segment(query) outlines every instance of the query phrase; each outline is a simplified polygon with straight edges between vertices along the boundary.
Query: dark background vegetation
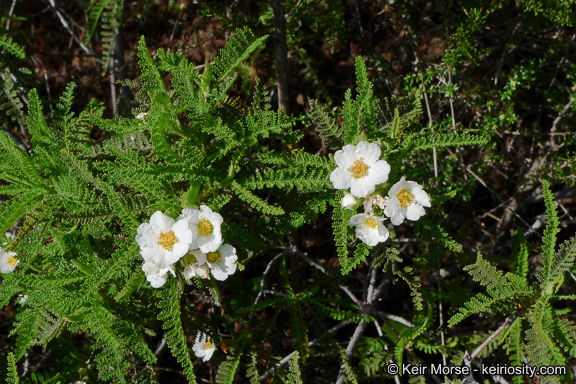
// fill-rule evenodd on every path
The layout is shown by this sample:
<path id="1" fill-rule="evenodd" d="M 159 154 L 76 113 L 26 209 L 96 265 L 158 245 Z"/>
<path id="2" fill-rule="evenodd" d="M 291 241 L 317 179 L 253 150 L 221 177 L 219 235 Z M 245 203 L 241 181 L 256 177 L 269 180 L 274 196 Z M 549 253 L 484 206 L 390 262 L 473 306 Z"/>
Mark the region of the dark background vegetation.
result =
<path id="1" fill-rule="evenodd" d="M 355 87 L 354 58 L 362 55 L 374 85 L 375 94 L 381 97 L 400 96 L 416 88 L 424 90 L 421 131 L 487 134 L 492 140 L 483 147 L 442 149 L 405 161 L 412 179 L 424 185 L 432 196 L 458 189 L 456 197 L 435 207 L 428 215 L 439 222 L 464 249 L 459 255 L 428 246 L 408 223 L 396 229 L 405 265 L 414 267 L 423 289 L 444 293 L 435 314 L 433 330 L 462 338 L 461 348 L 474 349 L 479 344 L 473 335 L 495 331 L 505 318 L 472 318 L 451 330 L 445 324 L 458 305 L 479 289 L 462 269 L 474 261 L 478 251 L 505 271 L 512 268 L 513 234 L 522 230 L 531 245 L 531 274 L 537 269 L 545 214 L 540 179 L 550 179 L 557 202 L 561 224 L 560 241 L 571 238 L 576 231 L 576 153 L 574 87 L 576 52 L 574 6 L 567 2 L 558 2 L 445 0 L 351 1 L 340 0 L 288 1 L 284 4 L 287 17 L 287 55 L 286 110 L 297 119 L 296 126 L 307 134 L 299 146 L 306 151 L 323 155 L 330 153 L 304 115 L 315 98 L 337 115 L 347 89 Z M 198 66 L 212 60 L 236 27 L 250 26 L 256 36 L 271 35 L 264 49 L 241 69 L 241 76 L 231 94 L 248 104 L 256 76 L 268 87 L 273 106 L 277 106 L 276 65 L 276 21 L 269 1 L 125 1 L 118 33 L 123 46 L 114 52 L 114 66 L 103 70 L 100 24 L 85 51 L 79 44 L 87 32 L 87 2 L 80 0 L 4 0 L 0 2 L 1 33 L 10 36 L 27 51 L 26 64 L 34 75 L 23 88 L 35 87 L 44 100 L 48 117 L 67 84 L 75 81 L 75 112 L 80 113 L 92 97 L 106 102 L 107 114 L 130 114 L 131 95 L 115 81 L 139 78 L 136 51 L 138 40 L 143 35 L 151 52 L 160 48 L 179 52 Z M 286 237 L 282 245 L 294 252 L 302 252 L 337 273 L 338 262 L 332 238 L 330 211 Z M 278 252 L 273 250 L 254 259 L 243 273 L 235 275 L 223 292 L 227 303 L 217 320 L 225 319 L 234 333 L 232 314 L 236 308 L 254 301 L 264 269 Z M 381 303 L 381 310 L 412 322 L 413 306 L 408 287 L 395 280 Z M 303 290 L 314 281 L 327 285 L 304 259 L 291 258 L 287 266 L 295 290 Z M 284 357 L 294 349 L 288 328 L 279 323 L 263 347 L 272 356 Z M 304 374 L 308 382 L 335 382 L 333 363 L 324 364 L 321 354 L 310 354 L 311 363 Z M 166 352 L 155 369 L 161 383 L 183 382 L 178 363 Z M 50 356 L 37 348 L 27 356 L 30 372 L 58 368 L 57 352 Z M 0 349 L 11 343 L 8 333 L 16 311 L 14 305 L 0 310 Z M 198 367 L 199 382 L 213 382 L 215 370 L 224 353 L 216 354 L 209 364 Z M 4 120 L 2 126 L 25 145 L 29 142 L 25 127 Z M 203 305 L 204 296 L 188 296 L 198 315 L 215 316 L 213 307 Z M 350 286 L 360 291 L 367 272 L 363 264 L 348 276 Z M 409 350 L 415 361 L 439 362 L 439 357 Z M 343 328 L 333 337 L 341 343 L 349 339 L 353 329 Z M 282 286 L 280 279 L 271 278 L 270 291 Z M 565 283 L 568 291 L 576 286 L 574 274 Z M 102 139 L 106 133 L 93 131 L 94 139 Z M 263 372 L 272 361 L 259 361 Z M 266 310 L 258 315 L 267 318 L 274 315 Z M 368 329 L 367 337 L 377 337 L 376 331 Z M 500 352 L 494 351 L 492 357 L 496 362 Z"/>

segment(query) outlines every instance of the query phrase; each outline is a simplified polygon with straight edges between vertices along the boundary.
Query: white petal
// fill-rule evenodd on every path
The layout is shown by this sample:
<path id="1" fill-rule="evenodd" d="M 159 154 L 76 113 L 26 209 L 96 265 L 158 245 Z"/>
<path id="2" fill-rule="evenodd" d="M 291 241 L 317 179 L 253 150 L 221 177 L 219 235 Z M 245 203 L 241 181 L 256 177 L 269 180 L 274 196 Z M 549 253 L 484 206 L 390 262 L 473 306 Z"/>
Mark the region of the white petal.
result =
<path id="1" fill-rule="evenodd" d="M 399 225 L 403 223 L 404 217 L 400 203 L 397 198 L 394 198 L 386 200 L 385 205 L 384 214 L 389 217 L 393 225 Z"/>
<path id="2" fill-rule="evenodd" d="M 355 233 L 356 237 L 360 239 L 365 243 L 370 246 L 374 246 L 379 243 L 378 242 L 378 234 L 377 230 L 364 226 L 358 226 L 356 229 Z"/>
<path id="3" fill-rule="evenodd" d="M 205 362 L 209 360 L 212 356 L 215 350 L 215 349 L 214 345 L 213 347 L 205 350 L 205 354 L 203 360 Z"/>
<path id="4" fill-rule="evenodd" d="M 201 212 L 197 209 L 190 208 L 186 208 L 182 210 L 182 212 L 179 217 L 178 220 L 187 219 L 191 218 L 194 215 L 196 215 L 200 213 Z"/>
<path id="5" fill-rule="evenodd" d="M 337 168 L 332 172 L 330 176 L 330 180 L 332 183 L 335 189 L 346 189 L 350 187 L 350 184 L 351 178 L 348 171 L 345 170 L 345 168 L 339 168 L 341 167 Z"/>
<path id="6" fill-rule="evenodd" d="M 219 281 L 223 281 L 227 279 L 228 275 L 228 273 L 224 270 L 215 265 L 212 269 L 211 267 L 211 273 L 214 278 L 215 279 Z"/>
<path id="7" fill-rule="evenodd" d="M 192 242 L 193 237 L 192 232 L 189 228 L 188 220 L 179 220 L 172 227 L 171 229 L 178 240 L 178 242 L 188 244 Z"/>
<path id="8" fill-rule="evenodd" d="M 431 204 L 430 199 L 427 193 L 420 188 L 416 189 L 415 188 L 412 192 L 414 196 L 414 202 L 418 204 L 425 207 L 431 207 Z"/>
<path id="9" fill-rule="evenodd" d="M 389 191 L 389 197 L 392 198 L 396 198 L 397 194 L 403 189 L 410 189 L 410 184 L 406 183 L 404 177 L 401 177 L 400 181 L 399 181 L 392 186 Z"/>
<path id="10" fill-rule="evenodd" d="M 199 236 L 198 241 L 198 247 L 203 253 L 215 252 L 222 243 L 222 236 L 220 232 L 214 230 L 211 234 L 205 237 L 203 236 Z"/>
<path id="11" fill-rule="evenodd" d="M 364 223 L 368 215 L 364 214 L 356 214 L 349 220 L 349 224 L 354 226 L 358 226 Z"/>
<path id="12" fill-rule="evenodd" d="M 352 145 L 345 145 L 342 149 L 337 151 L 334 155 L 334 159 L 338 167 L 345 169 L 349 168 L 354 162 L 357 158 L 355 151 L 356 147 Z"/>
<path id="13" fill-rule="evenodd" d="M 389 232 L 387 228 L 380 222 L 378 222 L 377 229 L 378 229 L 378 233 L 380 238 L 379 242 L 383 242 L 387 240 L 389 236 Z"/>
<path id="14" fill-rule="evenodd" d="M 421 216 L 425 215 L 425 211 L 423 207 L 417 204 L 412 203 L 407 206 L 406 217 L 408 219 L 414 221 L 418 220 Z"/>
<path id="15" fill-rule="evenodd" d="M 153 248 L 141 248 L 140 253 L 142 257 L 146 262 L 150 262 L 160 266 L 164 268 L 163 262 L 166 251 L 162 248 L 157 246 Z"/>
<path id="16" fill-rule="evenodd" d="M 369 168 L 368 172 L 366 177 L 370 179 L 370 180 L 374 185 L 378 185 L 383 183 L 387 181 L 391 168 L 389 164 L 385 161 L 379 160 Z"/>
<path id="17" fill-rule="evenodd" d="M 365 141 L 358 143 L 355 151 L 357 158 L 363 157 L 364 163 L 368 165 L 374 164 L 379 158 L 381 154 L 380 148 L 377 144 L 373 143 L 369 143 Z"/>
<path id="18" fill-rule="evenodd" d="M 137 230 L 137 234 L 135 238 L 136 242 L 139 244 L 140 248 L 145 247 L 152 248 L 157 246 L 158 237 L 161 232 L 157 226 L 148 223 L 144 223 L 139 226 Z"/>
<path id="19" fill-rule="evenodd" d="M 375 190 L 375 184 L 367 177 L 363 177 L 357 179 L 351 178 L 351 185 L 350 190 L 351 194 L 357 197 L 362 198 L 367 195 L 372 194 Z"/>
<path id="20" fill-rule="evenodd" d="M 150 220 L 150 224 L 154 225 L 158 227 L 162 233 L 167 232 L 170 230 L 175 223 L 175 220 L 165 215 L 160 211 L 157 211 L 151 216 Z"/>
<path id="21" fill-rule="evenodd" d="M 165 265 L 177 263 L 176 262 L 189 251 L 189 243 L 182 243 L 178 242 L 172 246 L 171 251 L 167 251 L 162 259 Z"/>

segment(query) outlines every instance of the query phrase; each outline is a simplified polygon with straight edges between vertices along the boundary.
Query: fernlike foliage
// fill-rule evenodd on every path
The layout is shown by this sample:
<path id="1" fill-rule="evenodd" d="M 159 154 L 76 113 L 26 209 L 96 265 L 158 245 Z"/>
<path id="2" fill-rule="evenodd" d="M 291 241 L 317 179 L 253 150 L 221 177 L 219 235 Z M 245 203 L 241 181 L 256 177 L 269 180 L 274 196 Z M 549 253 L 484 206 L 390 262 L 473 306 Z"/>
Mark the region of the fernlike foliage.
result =
<path id="1" fill-rule="evenodd" d="M 0 123 L 5 123 L 9 121 L 15 121 L 24 125 L 25 119 L 21 98 L 25 92 L 22 87 L 29 82 L 31 71 L 21 64 L 25 58 L 25 54 L 22 48 L 21 48 L 9 38 L 5 36 L 0 36 L 0 110 L 3 114 L 0 117 Z"/>
<path id="2" fill-rule="evenodd" d="M 560 300 L 575 300 L 574 296 L 564 296 L 559 291 L 563 284 L 565 274 L 573 270 L 576 259 L 576 242 L 574 238 L 564 243 L 556 250 L 556 235 L 559 230 L 559 223 L 553 195 L 548 182 L 544 179 L 542 183 L 547 211 L 547 224 L 542 241 L 542 265 L 537 276 L 538 284 L 531 283 L 528 278 L 528 251 L 523 236 L 519 236 L 521 241 L 516 257 L 516 271 L 504 274 L 479 254 L 476 263 L 466 267 L 474 279 L 486 288 L 486 293 L 480 293 L 470 299 L 449 321 L 449 327 L 454 326 L 473 314 L 482 313 L 493 315 L 503 314 L 515 320 L 503 334 L 499 342 L 509 354 L 512 366 L 521 366 L 526 362 L 531 366 L 536 368 L 553 366 L 562 367 L 567 365 L 566 355 L 574 356 L 576 352 L 576 328 L 572 322 L 562 316 L 568 311 L 555 307 Z M 561 383 L 571 379 L 569 373 L 567 377 L 551 375 L 539 376 L 543 383 Z M 525 382 L 523 376 L 515 376 L 514 383 Z"/>
<path id="3" fill-rule="evenodd" d="M 138 90 L 132 117 L 104 118 L 102 103 L 92 100 L 80 116 L 73 113 L 74 84 L 70 84 L 60 99 L 52 120 L 46 121 L 38 94 L 31 90 L 26 121 L 33 148 L 28 154 L 4 135 L 0 135 L 0 192 L 7 204 L 0 206 L 0 234 L 20 223 L 16 237 L 0 239 L 8 251 L 17 252 L 19 263 L 0 285 L 0 306 L 22 296 L 11 334 L 16 340 L 8 361 L 9 380 L 19 382 L 15 366 L 32 346 L 62 345 L 63 370 L 49 379 L 106 381 L 124 383 L 140 381 L 144 371 L 147 381 L 154 382 L 154 337 L 162 336 L 189 383 L 197 382 L 189 332 L 208 328 L 202 318 L 190 316 L 193 309 L 179 265 L 161 288 L 152 289 L 142 269 L 142 259 L 135 238 L 139 226 L 158 210 L 175 219 L 183 209 L 206 205 L 223 216 L 222 235 L 238 250 L 239 269 L 295 229 L 333 207 L 333 232 L 342 275 L 347 275 L 364 262 L 406 284 L 412 293 L 415 313 L 410 326 L 391 320 L 382 327 L 374 320 L 379 313 L 368 310 L 337 280 L 342 278 L 322 269 L 324 281 L 298 291 L 286 265 L 287 247 L 281 255 L 278 295 L 233 310 L 239 330 L 215 376 L 216 383 L 234 383 L 244 374 L 251 383 L 259 382 L 259 353 L 269 362 L 264 376 L 293 383 L 303 382 L 303 369 L 320 343 L 314 336 L 320 329 L 327 338 L 326 320 L 349 324 L 374 323 L 394 341 L 395 348 L 366 340 L 373 355 L 360 357 L 366 376 L 379 376 L 392 357 L 399 364 L 414 350 L 434 356 L 457 348 L 455 339 L 441 343 L 432 336 L 439 296 L 424 289 L 413 269 L 405 264 L 397 242 L 386 241 L 373 247 L 357 239 L 349 223 L 355 212 L 342 206 L 343 192 L 335 190 L 330 180 L 335 161 L 293 149 L 303 136 L 284 112 L 271 110 L 265 90 L 257 84 L 250 106 L 228 96 L 236 78 L 235 68 L 261 48 L 266 37 L 256 38 L 249 29 L 239 29 L 217 58 L 200 72 L 181 55 L 160 50 L 151 56 L 143 38 L 138 46 L 141 82 L 127 82 Z M 477 312 L 515 314 L 516 320 L 498 340 L 509 352 L 513 365 L 528 361 L 535 366 L 565 363 L 564 353 L 576 351 L 576 328 L 552 306 L 553 300 L 569 298 L 558 294 L 565 273 L 572 268 L 576 255 L 574 240 L 556 248 L 558 220 L 548 184 L 543 183 L 549 223 L 544 235 L 543 260 L 538 286 L 528 283 L 528 251 L 525 244 L 519 248 L 516 271 L 505 274 L 481 257 L 466 270 L 488 290 L 469 300 L 449 322 L 452 327 Z M 380 100 L 374 94 L 363 59 L 356 58 L 357 89 L 347 91 L 339 120 L 314 102 L 309 116 L 326 144 L 334 149 L 363 142 L 376 143 L 391 169 L 388 182 L 379 187 L 382 194 L 412 166 L 407 159 L 435 147 L 485 144 L 488 138 L 466 134 L 433 134 L 419 128 L 420 94 L 416 90 L 406 96 Z M 269 333 L 278 326 L 289 330 L 294 351 L 287 370 L 273 366 L 275 356 L 261 350 Z M 429 214 L 415 224 L 415 234 L 451 253 L 462 249 Z M 223 302 L 214 279 L 193 282 L 215 306 Z M 89 14 L 91 35 L 106 9 L 122 3 L 94 1 Z M 340 355 L 330 357 L 339 367 L 342 381 L 358 382 L 352 363 Z M 106 132 L 103 142 L 96 142 L 89 137 L 94 128 Z M 264 311 L 274 312 L 262 325 L 255 322 Z M 82 349 L 71 342 L 72 337 L 82 338 Z M 335 293 L 326 287 L 336 285 L 342 290 Z M 333 353 L 336 343 L 326 341 Z M 422 382 L 420 375 L 410 381 Z"/>
<path id="4" fill-rule="evenodd" d="M 227 92 L 237 78 L 233 69 L 262 46 L 266 37 L 256 38 L 248 28 L 237 32 L 217 58 L 214 68 L 207 66 L 202 74 L 179 54 L 160 51 L 152 59 L 142 38 L 138 51 L 142 73 L 137 96 L 136 118 L 103 118 L 103 104 L 93 100 L 79 116 L 71 111 L 74 95 L 74 84 L 70 84 L 60 99 L 52 120 L 45 119 L 42 104 L 35 89 L 28 94 L 30 106 L 25 117 L 33 148 L 28 154 L 5 135 L 0 135 L 0 191 L 6 203 L 0 207 L 0 233 L 5 233 L 18 221 L 20 229 L 14 239 L 3 236 L 7 251 L 16 251 L 19 262 L 14 272 L 5 275 L 0 288 L 0 305 L 5 305 L 18 295 L 27 299 L 20 303 L 11 334 L 15 339 L 13 367 L 33 345 L 45 346 L 55 342 L 63 345 L 65 368 L 60 374 L 63 379 L 83 377 L 123 383 L 137 380 L 143 367 L 152 367 L 156 361 L 151 344 L 151 323 L 161 322 L 169 349 L 181 365 L 189 382 L 195 382 L 194 365 L 182 316 L 185 286 L 181 274 L 171 278 L 161 289 L 153 290 L 145 280 L 138 246 L 134 240 L 137 228 L 158 209 L 175 218 L 185 208 L 195 208 L 203 204 L 222 213 L 224 237 L 237 248 L 241 262 L 326 209 L 329 170 L 327 160 L 286 150 L 282 145 L 296 143 L 302 136 L 283 112 L 270 110 L 264 90 L 257 85 L 253 103 L 246 109 L 229 98 Z M 233 382 L 243 351 L 236 345 L 235 352 L 218 376 L 217 382 Z M 94 1 L 90 13 L 91 27 L 111 4 Z M 216 305 L 220 304 L 218 286 L 212 281 L 196 283 L 210 294 Z M 299 316 L 291 316 L 293 326 L 300 328 L 298 339 L 305 344 L 308 338 Z M 304 297 L 293 294 L 285 304 L 292 311 L 298 311 Z M 9 40 L 2 40 L 2 48 L 19 59 L 22 52 Z M 71 335 L 80 335 L 88 347 L 79 350 L 69 342 Z M 100 143 L 90 139 L 90 133 L 95 129 L 106 131 L 106 139 Z M 18 100 L 5 82 L 2 90 L 10 92 L 9 100 Z M 165 75 L 172 77 L 169 89 L 163 84 Z M 202 323 L 194 323 L 192 329 L 201 329 Z M 18 120 L 18 108 L 10 110 Z"/>
<path id="5" fill-rule="evenodd" d="M 123 17 L 124 0 L 92 0 L 86 11 L 88 16 L 87 31 L 84 40 L 86 44 L 90 42 L 96 31 L 97 26 L 101 20 L 102 55 L 102 59 L 104 64 L 102 70 L 103 75 L 108 69 L 108 64 L 112 55 L 115 41 L 118 30 L 121 25 Z"/>

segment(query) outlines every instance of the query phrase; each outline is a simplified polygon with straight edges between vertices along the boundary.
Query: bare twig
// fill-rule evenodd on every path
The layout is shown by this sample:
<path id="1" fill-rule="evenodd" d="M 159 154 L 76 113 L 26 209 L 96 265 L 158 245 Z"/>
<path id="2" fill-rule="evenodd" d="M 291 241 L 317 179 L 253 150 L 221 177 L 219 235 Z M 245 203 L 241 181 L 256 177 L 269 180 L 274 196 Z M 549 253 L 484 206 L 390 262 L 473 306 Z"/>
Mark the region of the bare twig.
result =
<path id="1" fill-rule="evenodd" d="M 375 287 L 377 279 L 377 275 L 378 269 L 373 266 L 373 263 L 369 269 L 368 273 L 369 283 L 364 295 L 366 301 L 367 302 L 360 307 L 362 314 L 369 314 L 373 313 L 373 303 L 377 301 L 380 296 L 384 294 L 385 288 L 389 285 L 391 280 L 386 276 L 378 287 Z M 368 325 L 363 319 L 357 326 L 349 342 L 345 351 L 345 358 L 349 361 L 351 361 L 354 352 L 361 338 L 365 332 Z M 342 366 L 337 379 L 336 384 L 342 384 L 344 381 L 344 366 Z"/>
<path id="2" fill-rule="evenodd" d="M 154 353 L 155 357 L 158 358 L 163 355 L 167 348 L 167 341 L 164 333 L 162 337 L 162 338 L 158 344 Z"/>
<path id="3" fill-rule="evenodd" d="M 324 274 L 328 275 L 328 273 L 324 267 L 311 258 L 305 253 L 300 251 L 293 247 L 294 248 L 288 249 L 288 252 L 296 254 L 301 257 L 307 261 L 313 266 L 318 269 Z M 349 288 L 343 285 L 339 284 L 338 286 L 356 305 L 360 308 L 362 307 L 362 303 L 358 299 L 351 291 Z"/>
<path id="4" fill-rule="evenodd" d="M 48 0 L 54 12 L 60 21 L 63 26 L 68 32 L 74 40 L 80 47 L 84 52 L 91 55 L 92 53 L 90 50 L 80 39 L 74 32 L 64 17 L 62 13 L 57 6 L 54 0 Z M 97 59 L 98 63 L 105 66 L 105 64 L 101 59 Z"/>
<path id="5" fill-rule="evenodd" d="M 12 16 L 14 12 L 15 7 L 17 0 L 13 0 L 11 7 L 9 11 L 6 23 L 6 31 L 8 31 L 10 27 L 10 23 Z"/>
<path id="6" fill-rule="evenodd" d="M 322 335 L 318 338 L 311 341 L 308 344 L 309 347 L 319 345 L 319 342 L 328 335 L 335 332 L 340 329 L 349 324 L 348 322 L 342 322 L 328 330 Z M 279 361 L 274 368 L 271 369 L 259 377 L 259 379 L 261 382 L 265 380 L 272 375 L 276 368 L 286 364 L 297 351 L 294 351 Z"/>
<path id="7" fill-rule="evenodd" d="M 405 319 L 399 316 L 386 313 L 379 311 L 375 311 L 376 315 L 381 318 L 391 320 L 395 322 L 399 323 L 409 328 L 413 328 L 414 326 L 412 323 Z"/>
<path id="8" fill-rule="evenodd" d="M 279 253 L 269 262 L 264 272 L 262 279 L 260 283 L 260 287 L 259 292 L 255 300 L 254 304 L 257 304 L 258 302 L 261 298 L 263 296 L 265 283 L 268 276 L 271 273 L 272 267 L 276 260 L 278 260 L 283 254 L 284 253 Z"/>
<path id="9" fill-rule="evenodd" d="M 114 57 L 111 57 L 108 69 L 110 74 L 109 76 L 109 80 L 111 96 L 111 101 L 113 113 L 114 116 L 118 115 L 117 114 L 117 107 L 116 86 L 116 79 L 114 71 Z"/>
<path id="10" fill-rule="evenodd" d="M 424 80 L 422 80 L 423 93 L 425 101 L 428 116 L 429 120 L 429 126 L 431 130 L 432 133 L 434 133 L 431 111 L 426 91 L 426 87 L 424 83 Z M 436 148 L 434 147 L 432 148 L 433 152 L 433 157 L 434 175 L 436 179 L 438 176 L 438 170 L 437 161 Z"/>
<path id="11" fill-rule="evenodd" d="M 519 315 L 515 314 L 506 319 L 504 323 L 493 333 L 489 337 L 470 355 L 466 352 L 464 359 L 470 362 L 489 344 L 503 331 L 511 325 L 517 317 Z"/>
<path id="12" fill-rule="evenodd" d="M 287 113 L 289 112 L 287 71 L 288 51 L 286 37 L 286 23 L 284 6 L 282 4 L 281 0 L 271 0 L 271 5 L 274 13 L 275 33 L 276 46 L 275 53 L 277 78 L 278 100 L 278 108 Z"/>
<path id="13" fill-rule="evenodd" d="M 287 19 L 291 17 L 298 9 L 302 2 L 302 0 L 298 0 L 298 1 L 293 7 L 291 11 L 285 15 L 286 20 Z"/>
<path id="14" fill-rule="evenodd" d="M 118 69 L 116 73 L 119 81 L 125 82 L 128 77 L 127 69 L 124 58 L 124 45 L 123 32 L 119 28 L 115 37 L 114 46 L 114 57 L 116 61 Z M 124 99 L 130 102 L 132 101 L 132 93 L 129 86 L 122 84 L 121 88 L 121 92 Z"/>

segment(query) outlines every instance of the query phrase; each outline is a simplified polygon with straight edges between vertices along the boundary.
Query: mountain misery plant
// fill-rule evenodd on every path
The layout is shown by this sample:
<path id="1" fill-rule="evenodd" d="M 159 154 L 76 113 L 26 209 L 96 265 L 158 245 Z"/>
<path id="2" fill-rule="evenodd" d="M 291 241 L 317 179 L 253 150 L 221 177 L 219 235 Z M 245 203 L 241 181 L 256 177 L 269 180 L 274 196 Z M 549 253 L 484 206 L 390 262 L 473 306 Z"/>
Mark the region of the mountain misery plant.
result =
<path id="1" fill-rule="evenodd" d="M 19 222 L 16 237 L 3 236 L 2 266 L 11 265 L 0 286 L 0 303 L 4 305 L 19 296 L 17 317 L 11 332 L 16 344 L 8 356 L 9 382 L 18 382 L 16 364 L 31 347 L 58 344 L 62 369 L 47 380 L 62 381 L 156 382 L 154 342 L 164 339 L 189 383 L 197 382 L 192 351 L 205 362 L 214 360 L 217 345 L 229 354 L 216 374 L 216 383 L 233 383 L 244 367 L 250 383 L 270 377 L 303 383 L 301 366 L 314 357 L 314 347 L 333 351 L 327 357 L 341 366 L 337 380 L 356 381 L 352 360 L 356 348 L 372 351 L 359 360 L 367 376 L 381 375 L 381 367 L 392 358 L 401 363 L 404 351 L 412 344 L 429 354 L 444 352 L 456 344 L 435 345 L 430 335 L 435 297 L 422 287 L 401 256 L 393 226 L 412 224 L 419 235 L 453 253 L 461 249 L 430 217 L 439 203 L 453 196 L 434 196 L 432 186 L 411 173 L 410 160 L 417 152 L 443 146 L 461 146 L 485 143 L 488 138 L 466 134 L 430 134 L 419 130 L 420 93 L 383 100 L 374 97 L 363 59 L 356 58 L 357 89 L 346 91 L 340 124 L 314 102 L 309 119 L 336 155 L 326 158 L 291 149 L 304 137 L 285 113 L 271 110 L 262 87 L 257 84 L 249 107 L 227 96 L 237 77 L 234 69 L 263 46 L 266 37 L 256 38 L 249 29 L 240 29 L 202 74 L 180 55 L 159 50 L 153 59 L 142 38 L 138 48 L 141 82 L 127 82 L 138 90 L 133 117 L 104 118 L 102 103 L 92 100 L 79 116 L 71 112 L 74 84 L 70 84 L 59 102 L 53 121 L 46 121 L 37 91 L 30 91 L 26 121 L 33 148 L 27 153 L 5 136 L 0 134 L 0 192 L 6 199 L 0 210 L 0 233 L 5 233 Z M 343 276 L 364 262 L 368 269 L 365 297 L 360 301 L 350 289 L 340 283 L 338 294 L 325 295 L 332 272 L 292 248 L 283 246 L 280 257 L 294 252 L 314 266 L 325 279 L 297 290 L 292 284 L 284 257 L 278 264 L 279 280 L 285 292 L 274 298 L 257 296 L 253 303 L 235 304 L 220 295 L 253 260 L 284 241 L 285 235 L 327 211 L 330 204 L 333 208 L 335 242 Z M 414 298 L 414 327 L 402 329 L 403 338 L 395 341 L 394 351 L 367 337 L 353 339 L 345 350 L 335 346 L 330 335 L 347 324 L 357 324 L 355 334 L 362 336 L 368 324 L 375 324 L 381 333 L 390 329 L 380 325 L 381 315 L 376 305 L 389 286 L 392 274 L 408 285 Z M 270 331 L 287 323 L 295 352 L 281 361 L 290 364 L 288 373 L 262 348 Z M 226 307 L 230 313 L 209 321 L 195 312 L 188 293 L 196 292 L 206 304 Z M 558 290 L 561 275 L 549 261 L 542 289 L 551 297 Z M 101 129 L 106 135 L 102 143 L 91 139 L 92 129 Z M 275 314 L 258 324 L 255 319 L 271 307 Z M 258 357 L 271 361 L 259 377 Z M 461 316 L 482 308 L 473 304 Z M 551 313 L 543 303 L 538 313 Z M 329 329 L 325 320 L 340 322 Z M 531 340 L 545 337 L 536 330 Z M 235 321 L 241 329 L 233 333 Z"/>

